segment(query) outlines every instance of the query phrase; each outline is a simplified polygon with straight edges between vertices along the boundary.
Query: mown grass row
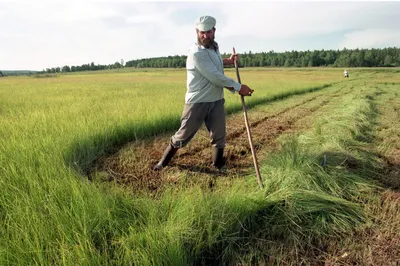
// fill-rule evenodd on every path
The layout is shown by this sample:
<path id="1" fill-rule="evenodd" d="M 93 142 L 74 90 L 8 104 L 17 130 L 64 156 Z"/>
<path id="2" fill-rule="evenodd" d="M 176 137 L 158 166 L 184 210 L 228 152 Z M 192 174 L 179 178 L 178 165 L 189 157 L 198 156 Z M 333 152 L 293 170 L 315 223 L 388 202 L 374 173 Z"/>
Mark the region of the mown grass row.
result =
<path id="1" fill-rule="evenodd" d="M 400 182 L 400 168 L 398 152 L 400 148 L 400 136 L 398 127 L 394 126 L 399 118 L 400 110 L 400 100 L 397 96 L 399 87 L 394 84 L 382 84 L 379 79 L 370 82 L 366 89 L 370 90 L 368 98 L 377 117 L 371 121 L 372 129 L 367 136 L 371 141 L 370 145 L 363 145 L 357 149 L 362 158 L 370 158 L 363 160 L 365 167 L 364 175 L 372 178 L 382 184 L 384 191 L 375 195 L 371 195 L 363 205 L 363 209 L 369 220 L 361 227 L 356 229 L 356 233 L 352 237 L 339 239 L 335 242 L 331 242 L 330 247 L 331 253 L 326 255 L 328 264 L 353 265 L 395 265 L 400 263 L 400 196 L 399 192 Z M 387 77 L 396 81 L 396 77 L 387 75 Z M 397 85 L 400 80 L 397 76 Z"/>

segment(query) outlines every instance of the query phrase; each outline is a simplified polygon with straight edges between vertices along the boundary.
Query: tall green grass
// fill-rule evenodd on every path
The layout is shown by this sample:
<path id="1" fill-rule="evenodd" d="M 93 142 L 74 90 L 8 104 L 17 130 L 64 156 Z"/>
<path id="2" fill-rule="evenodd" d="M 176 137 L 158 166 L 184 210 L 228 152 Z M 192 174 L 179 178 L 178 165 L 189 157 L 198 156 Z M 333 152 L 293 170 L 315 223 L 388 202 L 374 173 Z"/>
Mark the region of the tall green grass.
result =
<path id="1" fill-rule="evenodd" d="M 7 78 L 0 80 L 0 184 L 0 265 L 105 265 L 109 264 L 122 265 L 128 264 L 147 265 L 161 264 L 170 265 L 185 265 L 197 262 L 206 263 L 215 258 L 226 261 L 234 261 L 244 254 L 251 254 L 257 247 L 264 250 L 263 242 L 272 243 L 278 239 L 298 247 L 299 234 L 305 237 L 311 232 L 326 234 L 332 230 L 339 233 L 350 225 L 362 221 L 362 217 L 355 217 L 353 213 L 358 213 L 357 206 L 348 201 L 356 192 L 347 192 L 346 198 L 340 198 L 340 193 L 335 191 L 336 184 L 329 185 L 332 189 L 324 194 L 299 186 L 285 190 L 278 184 L 268 183 L 266 193 L 259 192 L 249 193 L 239 188 L 209 194 L 197 189 L 180 193 L 173 189 L 157 201 L 132 195 L 122 189 L 105 184 L 90 183 L 83 175 L 93 160 L 127 142 L 176 128 L 183 105 L 184 83 L 184 72 L 175 71 L 171 72 L 158 71 L 149 72 L 60 76 L 56 78 Z M 244 82 L 254 88 L 259 96 L 249 99 L 249 103 L 296 93 L 339 81 L 337 74 L 332 71 L 318 72 L 313 74 L 296 72 L 241 71 Z M 240 109 L 239 96 L 227 94 L 227 108 Z M 280 180 L 287 175 L 283 173 L 275 176 Z M 268 172 L 267 167 L 263 174 L 274 176 Z M 353 175 L 348 180 L 357 180 Z M 259 237 L 267 240 L 257 241 Z M 233 71 L 227 73 L 233 76 Z"/>

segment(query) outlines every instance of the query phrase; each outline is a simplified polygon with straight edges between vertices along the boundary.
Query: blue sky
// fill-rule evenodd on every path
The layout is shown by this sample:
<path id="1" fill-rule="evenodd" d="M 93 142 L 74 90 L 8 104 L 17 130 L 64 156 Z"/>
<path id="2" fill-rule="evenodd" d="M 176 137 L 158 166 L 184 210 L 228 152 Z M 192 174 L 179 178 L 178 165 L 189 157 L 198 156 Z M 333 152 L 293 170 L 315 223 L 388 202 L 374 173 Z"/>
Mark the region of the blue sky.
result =
<path id="1" fill-rule="evenodd" d="M 0 0 L 0 70 L 36 70 L 67 65 L 80 65 L 93 62 L 97 64 L 110 64 L 116 61 L 174 55 L 185 55 L 189 47 L 196 39 L 194 22 L 200 15 L 210 15 L 216 17 L 216 40 L 220 43 L 221 52 L 231 53 L 233 45 L 238 53 L 251 52 L 266 52 L 273 50 L 277 52 L 330 49 L 338 50 L 342 49 L 400 47 L 400 2 L 394 1 L 385 2 L 379 1 L 280 1 L 203 1 L 199 2 L 187 1 L 115 1 L 111 0 L 95 1 L 62 1 Z"/>

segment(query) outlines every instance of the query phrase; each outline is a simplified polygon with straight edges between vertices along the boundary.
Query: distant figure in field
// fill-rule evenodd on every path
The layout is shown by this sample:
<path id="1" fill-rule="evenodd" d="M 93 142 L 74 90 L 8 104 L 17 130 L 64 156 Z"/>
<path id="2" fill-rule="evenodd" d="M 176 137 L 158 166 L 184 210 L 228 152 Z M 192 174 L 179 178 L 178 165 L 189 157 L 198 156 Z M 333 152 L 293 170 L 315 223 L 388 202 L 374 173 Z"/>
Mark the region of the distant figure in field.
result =
<path id="1" fill-rule="evenodd" d="M 345 78 L 348 78 L 349 76 L 347 69 L 343 71 L 345 72 L 343 73 Z"/>

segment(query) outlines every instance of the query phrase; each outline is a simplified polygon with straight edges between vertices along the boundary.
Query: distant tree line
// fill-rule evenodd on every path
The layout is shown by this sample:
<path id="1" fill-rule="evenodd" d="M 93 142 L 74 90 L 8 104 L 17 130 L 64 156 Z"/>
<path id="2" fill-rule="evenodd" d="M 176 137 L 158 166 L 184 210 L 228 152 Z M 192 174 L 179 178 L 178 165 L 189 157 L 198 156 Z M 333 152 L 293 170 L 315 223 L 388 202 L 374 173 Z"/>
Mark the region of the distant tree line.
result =
<path id="1" fill-rule="evenodd" d="M 385 48 L 383 49 L 361 49 L 325 50 L 303 51 L 289 51 L 280 53 L 272 51 L 268 52 L 256 53 L 251 52 L 240 54 L 239 67 L 318 67 L 322 66 L 339 67 L 393 67 L 400 66 L 400 48 Z M 176 68 L 185 67 L 186 63 L 186 56 L 170 56 L 163 57 L 143 59 L 127 61 L 125 66 L 140 68 Z M 223 54 L 222 57 L 229 57 L 229 54 Z"/>
<path id="2" fill-rule="evenodd" d="M 104 65 L 97 64 L 95 65 L 93 61 L 89 64 L 84 64 L 76 66 L 70 66 L 66 65 L 62 67 L 48 68 L 47 68 L 41 72 L 44 73 L 58 73 L 62 72 L 65 73 L 70 72 L 91 71 L 109 69 L 118 69 L 123 67 L 124 61 L 125 60 L 121 59 L 121 62 L 116 62 L 112 64 Z"/>
<path id="3" fill-rule="evenodd" d="M 14 76 L 31 75 L 37 73 L 39 73 L 39 71 L 21 70 L 1 70 L 0 73 L 0 77 L 10 76 Z"/>
<path id="4" fill-rule="evenodd" d="M 361 49 L 325 50 L 303 51 L 288 51 L 279 53 L 274 51 L 258 53 L 247 52 L 240 54 L 239 67 L 319 67 L 323 66 L 332 67 L 395 67 L 400 66 L 400 48 L 394 48 L 372 49 Z M 80 66 L 67 66 L 47 69 L 42 72 L 50 73 L 88 71 L 110 69 L 118 69 L 124 67 L 147 68 L 184 68 L 186 65 L 186 60 L 187 56 L 179 55 L 172 56 L 140 59 L 128 61 L 124 65 L 123 61 L 112 64 L 106 65 L 84 64 Z M 231 54 L 221 54 L 225 58 Z"/>
<path id="5" fill-rule="evenodd" d="M 372 49 L 353 49 L 333 50 L 295 51 L 288 51 L 279 53 L 273 51 L 257 53 L 247 52 L 240 55 L 239 67 L 319 67 L 323 66 L 332 67 L 400 67 L 400 48 L 392 47 L 394 48 Z M 94 62 L 86 64 L 74 66 L 70 66 L 66 65 L 62 67 L 47 68 L 39 72 L 33 71 L 4 71 L 0 74 L 6 75 L 22 75 L 38 73 L 60 73 L 101 70 L 108 69 L 119 69 L 124 67 L 147 68 L 185 68 L 187 56 L 177 55 L 172 56 L 140 59 L 127 61 L 124 65 L 124 60 L 106 65 L 95 64 Z M 225 58 L 231 54 L 221 54 Z"/>
<path id="6" fill-rule="evenodd" d="M 186 60 L 187 56 L 180 56 L 176 55 L 174 56 L 163 57 L 151 58 L 142 59 L 127 61 L 126 63 L 126 67 L 147 68 L 182 68 L 186 67 Z"/>

